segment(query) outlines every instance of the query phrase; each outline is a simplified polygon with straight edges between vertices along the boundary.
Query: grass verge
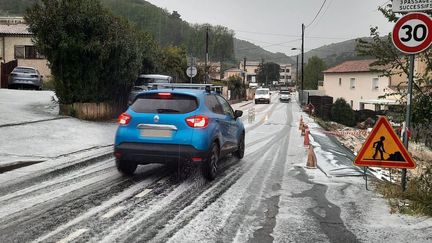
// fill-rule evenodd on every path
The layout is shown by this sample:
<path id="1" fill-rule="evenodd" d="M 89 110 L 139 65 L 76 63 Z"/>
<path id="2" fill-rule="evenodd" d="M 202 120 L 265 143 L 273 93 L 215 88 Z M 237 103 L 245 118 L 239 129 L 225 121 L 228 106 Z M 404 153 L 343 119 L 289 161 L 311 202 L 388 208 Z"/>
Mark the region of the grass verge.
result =
<path id="1" fill-rule="evenodd" d="M 408 182 L 407 191 L 402 191 L 400 185 L 392 184 L 394 183 L 380 181 L 376 183 L 376 190 L 388 199 L 391 209 L 392 213 L 400 212 L 401 213 L 413 215 L 432 216 L 432 168 L 428 168 L 425 173 L 418 177 L 413 178 Z"/>

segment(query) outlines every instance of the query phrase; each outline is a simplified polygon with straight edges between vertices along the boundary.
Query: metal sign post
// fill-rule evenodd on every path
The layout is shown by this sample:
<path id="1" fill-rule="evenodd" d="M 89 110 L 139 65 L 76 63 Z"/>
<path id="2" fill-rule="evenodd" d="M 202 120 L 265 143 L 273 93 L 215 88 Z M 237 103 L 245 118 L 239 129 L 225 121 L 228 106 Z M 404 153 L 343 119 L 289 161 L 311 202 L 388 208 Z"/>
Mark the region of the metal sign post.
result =
<path id="1" fill-rule="evenodd" d="M 417 12 L 413 12 L 401 17 L 395 24 L 392 34 L 392 40 L 395 47 L 404 53 L 409 55 L 409 75 L 407 95 L 407 105 L 405 127 L 403 134 L 403 143 L 406 150 L 408 150 L 408 143 L 409 139 L 407 131 L 410 129 L 412 104 L 412 90 L 414 75 L 414 68 L 415 54 L 422 52 L 428 48 L 432 43 L 432 20 L 428 14 Z M 427 11 L 431 9 L 432 5 L 426 4 L 420 4 L 415 1 L 393 1 L 393 12 Z M 407 182 L 407 169 L 402 170 L 401 184 L 402 190 L 405 191 Z"/>
<path id="2" fill-rule="evenodd" d="M 406 119 L 405 124 L 405 130 L 403 133 L 403 142 L 406 149 L 408 150 L 408 147 L 409 139 L 407 131 L 410 127 L 411 120 L 412 98 L 412 91 L 414 72 L 414 68 L 415 54 L 413 54 L 409 56 L 409 78 L 408 82 L 407 101 Z M 406 190 L 407 178 L 407 169 L 403 169 L 402 171 L 401 184 L 402 190 L 404 191 Z"/>
<path id="3" fill-rule="evenodd" d="M 366 190 L 370 190 L 368 188 L 368 186 L 367 171 L 368 167 L 364 167 L 364 172 L 365 182 Z"/>

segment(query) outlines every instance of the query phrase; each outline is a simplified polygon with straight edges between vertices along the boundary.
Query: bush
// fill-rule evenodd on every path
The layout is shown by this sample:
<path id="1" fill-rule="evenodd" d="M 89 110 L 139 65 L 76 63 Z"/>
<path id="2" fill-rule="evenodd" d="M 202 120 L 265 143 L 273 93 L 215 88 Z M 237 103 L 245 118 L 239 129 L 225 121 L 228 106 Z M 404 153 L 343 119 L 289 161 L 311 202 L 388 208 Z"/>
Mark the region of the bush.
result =
<path id="1" fill-rule="evenodd" d="M 355 124 L 355 116 L 354 112 L 348 103 L 342 98 L 338 98 L 333 105 L 331 110 L 332 120 L 347 126 L 354 126 Z"/>
<path id="2" fill-rule="evenodd" d="M 376 186 L 377 190 L 385 197 L 389 200 L 392 212 L 399 212 L 408 214 L 419 215 L 423 215 L 432 216 L 432 166 L 429 164 L 425 171 L 420 176 L 412 178 L 408 183 L 407 189 L 404 193 L 401 189 L 400 185 L 393 184 L 389 182 L 378 182 Z"/>
<path id="3" fill-rule="evenodd" d="M 228 87 L 230 91 L 231 89 L 231 100 L 240 99 L 243 97 L 244 97 L 245 87 L 244 89 L 242 78 L 238 76 L 232 76 L 228 78 Z"/>
<path id="4" fill-rule="evenodd" d="M 25 18 L 29 26 L 30 31 L 34 33 L 34 37 L 38 51 L 45 56 L 49 62 L 54 81 L 55 92 L 61 104 L 88 103 L 110 103 L 116 106 L 122 105 L 126 106 L 128 94 L 133 81 L 136 77 L 142 64 L 143 40 L 127 22 L 114 16 L 101 5 L 100 1 L 94 0 L 40 0 L 27 11 Z"/>
<path id="5" fill-rule="evenodd" d="M 55 89 L 55 82 L 53 77 L 51 75 L 50 77 L 43 80 L 43 84 L 42 89 L 45 90 L 49 90 L 54 91 Z"/>

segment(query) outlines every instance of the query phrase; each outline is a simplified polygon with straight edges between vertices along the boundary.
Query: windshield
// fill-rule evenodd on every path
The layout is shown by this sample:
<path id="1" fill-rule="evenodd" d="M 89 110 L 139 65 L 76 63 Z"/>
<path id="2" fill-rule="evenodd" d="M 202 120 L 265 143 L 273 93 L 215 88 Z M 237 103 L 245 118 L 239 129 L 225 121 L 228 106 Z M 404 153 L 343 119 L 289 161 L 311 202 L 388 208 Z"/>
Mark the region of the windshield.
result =
<path id="1" fill-rule="evenodd" d="M 280 94 L 284 94 L 289 95 L 291 93 L 288 91 L 281 91 Z"/>
<path id="2" fill-rule="evenodd" d="M 258 90 L 257 89 L 256 94 L 260 95 L 264 95 L 269 93 L 269 91 L 267 90 Z"/>

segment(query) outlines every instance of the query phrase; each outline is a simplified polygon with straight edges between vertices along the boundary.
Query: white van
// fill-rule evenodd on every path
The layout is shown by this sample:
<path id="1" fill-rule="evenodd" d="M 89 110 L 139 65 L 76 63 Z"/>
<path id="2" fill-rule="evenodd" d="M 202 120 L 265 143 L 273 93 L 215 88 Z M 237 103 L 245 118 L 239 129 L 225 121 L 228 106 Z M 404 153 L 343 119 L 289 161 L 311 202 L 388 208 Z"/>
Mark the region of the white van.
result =
<path id="1" fill-rule="evenodd" d="M 271 96 L 269 88 L 257 88 L 255 92 L 255 104 L 261 103 L 265 103 L 270 104 Z"/>

